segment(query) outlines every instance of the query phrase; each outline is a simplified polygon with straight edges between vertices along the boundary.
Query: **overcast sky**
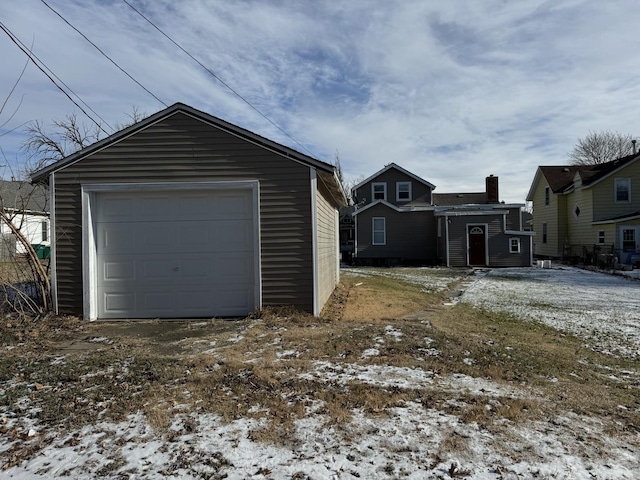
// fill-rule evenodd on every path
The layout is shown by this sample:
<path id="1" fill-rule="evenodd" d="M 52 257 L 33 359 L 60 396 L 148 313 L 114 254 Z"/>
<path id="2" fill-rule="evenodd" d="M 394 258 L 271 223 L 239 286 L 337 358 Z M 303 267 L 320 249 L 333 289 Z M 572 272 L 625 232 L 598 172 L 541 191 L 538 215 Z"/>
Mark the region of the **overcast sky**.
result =
<path id="1" fill-rule="evenodd" d="M 538 164 L 564 164 L 575 141 L 592 131 L 610 130 L 640 135 L 640 5 L 634 0 L 517 0 L 316 1 L 222 0 L 127 0 L 249 103 L 245 102 L 198 65 L 122 0 L 45 0 L 153 95 L 135 83 L 39 0 L 1 0 L 0 21 L 87 104 L 110 126 L 124 123 L 134 107 L 149 115 L 179 101 L 323 160 L 332 162 L 337 151 L 347 178 L 365 178 L 392 161 L 436 185 L 438 193 L 484 191 L 484 178 L 490 174 L 499 175 L 501 200 L 523 203 Z M 25 155 L 21 150 L 25 122 L 39 120 L 47 124 L 79 109 L 31 63 L 0 114 L 1 174 L 6 178 L 23 171 Z M 28 57 L 0 30 L 0 105 L 6 100 Z M 281 127 L 276 128 L 247 103 Z"/>

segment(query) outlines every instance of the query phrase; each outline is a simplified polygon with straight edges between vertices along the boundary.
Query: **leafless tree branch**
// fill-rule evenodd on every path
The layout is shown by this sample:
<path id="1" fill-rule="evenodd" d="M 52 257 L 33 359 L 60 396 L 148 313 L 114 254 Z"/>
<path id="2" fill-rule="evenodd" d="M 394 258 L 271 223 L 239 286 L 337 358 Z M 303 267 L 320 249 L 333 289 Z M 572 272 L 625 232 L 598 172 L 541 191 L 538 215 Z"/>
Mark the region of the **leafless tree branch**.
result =
<path id="1" fill-rule="evenodd" d="M 630 134 L 621 134 L 617 132 L 606 131 L 600 132 L 590 132 L 584 139 L 579 139 L 571 152 L 567 155 L 573 165 L 595 165 L 608 162 L 634 153 L 632 141 L 635 138 Z"/>

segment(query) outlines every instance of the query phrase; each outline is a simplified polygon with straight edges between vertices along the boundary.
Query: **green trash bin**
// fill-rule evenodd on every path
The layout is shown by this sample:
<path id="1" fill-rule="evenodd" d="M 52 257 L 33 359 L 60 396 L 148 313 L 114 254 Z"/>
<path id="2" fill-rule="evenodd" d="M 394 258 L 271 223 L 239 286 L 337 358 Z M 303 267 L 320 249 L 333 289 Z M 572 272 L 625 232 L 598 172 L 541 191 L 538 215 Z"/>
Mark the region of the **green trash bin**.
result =
<path id="1" fill-rule="evenodd" d="M 39 244 L 33 244 L 32 247 L 33 247 L 35 252 L 38 259 L 46 259 L 50 258 L 50 247 L 49 245 Z"/>

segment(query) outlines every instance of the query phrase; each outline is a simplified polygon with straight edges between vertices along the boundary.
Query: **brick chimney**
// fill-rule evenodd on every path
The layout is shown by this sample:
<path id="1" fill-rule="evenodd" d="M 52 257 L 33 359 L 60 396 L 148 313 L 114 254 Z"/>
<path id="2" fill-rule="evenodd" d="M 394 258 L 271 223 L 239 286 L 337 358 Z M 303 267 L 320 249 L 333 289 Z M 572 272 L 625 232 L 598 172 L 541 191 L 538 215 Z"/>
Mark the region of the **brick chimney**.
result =
<path id="1" fill-rule="evenodd" d="M 486 187 L 487 203 L 499 203 L 499 194 L 498 181 L 498 177 L 493 175 L 489 175 L 491 176 L 486 177 Z"/>

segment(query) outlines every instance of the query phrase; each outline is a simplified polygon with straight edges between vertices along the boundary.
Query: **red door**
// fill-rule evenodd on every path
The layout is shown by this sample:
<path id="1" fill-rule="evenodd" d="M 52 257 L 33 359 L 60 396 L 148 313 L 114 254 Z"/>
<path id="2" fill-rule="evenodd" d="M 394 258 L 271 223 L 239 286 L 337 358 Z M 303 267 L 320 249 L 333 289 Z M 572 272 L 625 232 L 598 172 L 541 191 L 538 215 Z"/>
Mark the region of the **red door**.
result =
<path id="1" fill-rule="evenodd" d="M 476 225 L 474 226 L 468 226 L 468 245 L 469 265 L 476 266 L 486 266 L 486 226 L 482 225 Z"/>

